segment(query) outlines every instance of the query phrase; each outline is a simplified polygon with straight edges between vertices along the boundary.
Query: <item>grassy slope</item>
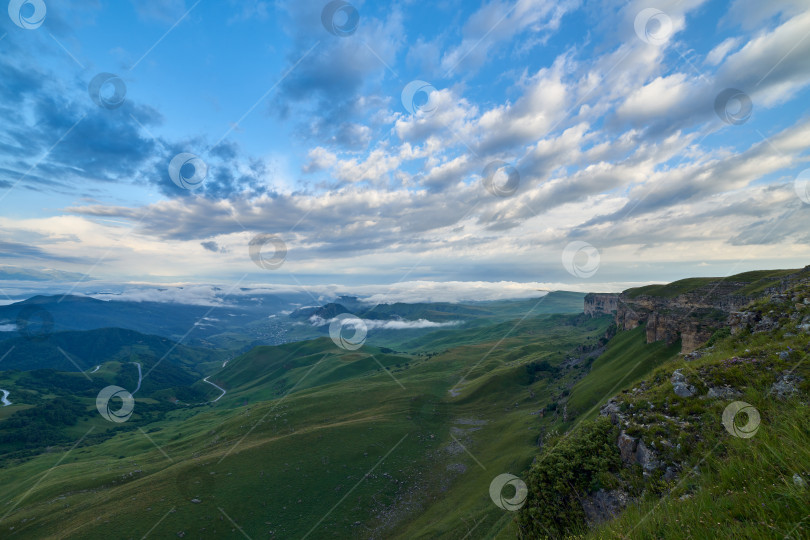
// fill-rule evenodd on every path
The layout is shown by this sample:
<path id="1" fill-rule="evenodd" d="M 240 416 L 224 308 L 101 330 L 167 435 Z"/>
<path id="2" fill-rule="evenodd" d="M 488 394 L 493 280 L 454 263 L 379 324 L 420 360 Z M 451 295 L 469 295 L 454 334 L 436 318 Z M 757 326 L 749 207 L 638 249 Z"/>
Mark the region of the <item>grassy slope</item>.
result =
<path id="1" fill-rule="evenodd" d="M 779 320 L 780 329 L 752 334 L 746 332 L 720 340 L 706 356 L 690 362 L 679 361 L 665 365 L 650 374 L 649 387 L 639 394 L 624 399 L 632 403 L 652 403 L 655 411 L 661 410 L 670 398 L 669 414 L 690 420 L 691 426 L 682 432 L 694 442 L 687 447 L 684 458 L 689 470 L 696 465 L 701 474 L 686 473 L 667 486 L 663 498 L 646 495 L 619 517 L 591 534 L 593 538 L 615 537 L 630 532 L 636 538 L 686 537 L 699 538 L 716 536 L 720 530 L 724 536 L 738 538 L 807 538 L 810 533 L 810 497 L 807 486 L 810 482 L 810 415 L 806 403 L 810 387 L 810 364 L 806 361 L 810 346 L 810 335 L 796 328 L 799 322 L 810 316 L 810 306 L 761 300 L 755 303 L 754 308 Z M 723 427 L 720 420 L 725 407 L 734 399 L 750 403 L 760 412 L 761 424 L 752 438 L 732 437 Z M 736 398 L 714 400 L 703 398 L 673 399 L 669 377 L 675 368 L 681 368 L 702 395 L 709 386 L 717 387 L 727 384 L 743 393 Z M 770 386 L 786 371 L 804 379 L 797 384 L 799 393 L 785 400 L 776 399 Z M 810 286 L 805 283 L 792 292 L 801 299 L 810 298 Z M 747 418 L 743 413 L 739 420 L 744 423 Z M 801 479 L 797 485 L 794 474 Z"/>
<path id="2" fill-rule="evenodd" d="M 11 537 L 55 537 L 59 529 L 84 538 L 141 537 L 165 515 L 151 536 L 168 537 L 182 530 L 197 538 L 239 537 L 222 510 L 253 537 L 301 537 L 336 504 L 340 505 L 321 522 L 312 537 L 365 537 L 378 530 L 377 536 L 408 538 L 461 538 L 473 527 L 483 535 L 513 534 L 510 514 L 494 507 L 486 492 L 493 477 L 502 472 L 521 474 L 536 452 L 535 442 L 546 419 L 530 414 L 541 409 L 568 384 L 566 378 L 530 380 L 523 363 L 542 357 L 557 364 L 564 360 L 561 353 L 604 334 L 609 321 L 571 318 L 555 320 L 528 318 L 494 349 L 495 341 L 458 346 L 389 374 L 364 368 L 349 376 L 316 367 L 309 376 L 321 383 L 273 400 L 234 406 L 255 389 L 249 382 L 263 375 L 248 365 L 231 364 L 222 371 L 241 383 L 215 406 L 171 412 L 166 419 L 143 427 L 149 437 L 138 431 L 124 432 L 97 445 L 76 448 L 61 461 L 62 451 L 45 454 L 0 472 L 4 489 L 0 505 L 7 512 L 22 498 L 22 502 L 0 527 L 15 527 Z M 305 343 L 307 349 L 299 369 L 308 369 L 327 341 Z M 456 398 L 448 393 L 467 374 Z M 457 445 L 454 436 L 476 457 L 480 465 Z M 384 461 L 363 481 L 364 475 L 384 456 Z M 33 482 L 41 483 L 25 497 Z M 467 418 L 482 425 L 463 423 Z"/>
<path id="3" fill-rule="evenodd" d="M 114 361 L 121 362 L 139 361 L 146 367 L 160 360 L 177 365 L 194 378 L 210 373 L 221 365 L 226 353 L 220 351 L 187 346 L 156 335 L 148 335 L 122 328 L 104 328 L 95 330 L 57 332 L 41 340 L 31 340 L 21 337 L 15 337 L 2 342 L 2 348 L 7 352 L 3 358 L 3 370 L 55 369 L 62 371 L 92 371 L 96 365 Z M 65 353 L 71 355 L 69 360 Z"/>
<path id="4" fill-rule="evenodd" d="M 506 538 L 517 534 L 512 514 L 496 509 L 486 493 L 491 479 L 501 472 L 524 473 L 537 453 L 536 441 L 548 430 L 568 428 L 580 419 L 532 415 L 559 397 L 579 375 L 566 371 L 557 379 L 530 380 L 523 364 L 543 358 L 558 366 L 574 346 L 602 336 L 609 322 L 603 319 L 571 324 L 559 317 L 528 318 L 494 349 L 503 328 L 472 336 L 459 332 L 456 340 L 437 332 L 429 350 L 441 352 L 436 356 L 415 358 L 408 369 L 391 370 L 404 389 L 387 374 L 363 368 L 347 375 L 334 366 L 315 377 L 318 386 L 301 385 L 287 398 L 252 382 L 265 375 L 260 367 L 235 363 L 221 373 L 240 385 L 220 403 L 203 411 L 181 410 L 145 428 L 151 440 L 137 431 L 123 433 L 99 445 L 77 448 L 61 461 L 61 452 L 48 453 L 0 473 L 5 490 L 0 500 L 4 514 L 29 490 L 33 482 L 40 482 L 0 527 L 14 527 L 11 537 L 56 537 L 58 529 L 88 538 L 141 537 L 157 522 L 152 537 L 173 536 L 178 530 L 200 538 L 242 537 L 229 518 L 254 537 L 301 537 L 317 524 L 313 537 Z M 784 333 L 737 337 L 720 342 L 712 355 L 689 363 L 668 361 L 676 347 L 643 343 L 643 328 L 619 335 L 593 366 L 593 372 L 572 388 L 569 410 L 586 410 L 616 388 L 631 388 L 645 377 L 644 389 L 631 398 L 647 405 L 675 404 L 673 412 L 686 415 L 703 438 L 686 457 L 685 471 L 699 463 L 702 476 L 685 477 L 663 501 L 652 490 L 615 520 L 590 533 L 593 538 L 638 537 L 717 537 L 717 521 L 738 537 L 770 537 L 808 534 L 801 520 L 807 514 L 806 495 L 790 481 L 793 471 L 810 471 L 806 407 L 776 401 L 766 393 L 776 373 L 791 366 L 773 359 L 777 350 L 794 347 L 789 363 L 794 366 L 810 348 L 808 336 L 788 337 Z M 713 384 L 729 383 L 745 391 L 743 398 L 763 412 L 763 428 L 753 440 L 728 437 L 717 419 L 727 402 L 672 401 L 669 377 L 675 367 L 710 370 L 701 376 Z M 765 367 L 722 369 L 716 367 L 732 355 L 768 358 Z M 310 369 L 328 341 L 306 343 L 295 369 Z M 273 401 L 236 407 L 244 395 Z M 803 366 L 805 394 L 810 372 Z M 451 399 L 450 388 L 460 391 Z"/>
<path id="5" fill-rule="evenodd" d="M 644 295 L 672 298 L 717 281 L 723 280 L 727 282 L 741 282 L 749 284 L 736 291 L 742 295 L 752 295 L 762 291 L 766 288 L 777 284 L 782 277 L 799 272 L 800 268 L 792 270 L 771 270 L 747 272 L 723 278 L 719 277 L 689 278 L 673 282 L 668 284 L 654 285 L 628 289 L 625 293 L 628 297 L 633 298 Z"/>
<path id="6" fill-rule="evenodd" d="M 667 346 L 664 342 L 646 343 L 645 327 L 642 325 L 633 330 L 621 333 L 609 342 L 607 349 L 593 364 L 590 373 L 573 387 L 568 401 L 569 413 L 583 413 L 589 418 L 598 414 L 598 407 L 619 390 L 630 386 L 662 363 L 677 357 L 680 347 L 680 342 Z"/>

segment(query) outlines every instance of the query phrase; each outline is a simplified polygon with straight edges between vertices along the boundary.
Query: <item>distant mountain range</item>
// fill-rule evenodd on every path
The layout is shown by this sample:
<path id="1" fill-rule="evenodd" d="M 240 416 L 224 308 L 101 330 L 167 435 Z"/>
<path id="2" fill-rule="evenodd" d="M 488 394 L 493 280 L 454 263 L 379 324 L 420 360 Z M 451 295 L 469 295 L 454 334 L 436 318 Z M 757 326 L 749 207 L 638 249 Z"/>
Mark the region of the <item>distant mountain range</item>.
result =
<path id="1" fill-rule="evenodd" d="M 428 321 L 434 323 L 457 323 L 466 327 L 509 319 L 529 311 L 533 313 L 576 313 L 581 311 L 584 294 L 561 291 L 532 299 L 455 303 L 441 302 L 370 304 L 351 296 L 342 296 L 323 305 L 297 308 L 291 302 L 301 299 L 300 295 L 275 295 L 233 296 L 226 304 L 211 306 L 149 301 L 103 300 L 78 295 L 54 296 L 41 295 L 0 307 L 0 340 L 18 335 L 19 325 L 31 320 L 32 332 L 84 331 L 115 327 L 128 329 L 145 334 L 160 336 L 192 346 L 244 352 L 258 345 L 273 345 L 325 336 L 329 330 L 322 323 L 344 313 L 351 313 L 363 319 L 374 321 Z M 401 325 L 398 329 L 375 329 L 368 337 L 370 343 L 388 346 L 411 340 L 434 330 L 428 325 L 416 328 Z M 47 319 L 48 328 L 39 328 L 43 318 Z"/>
<path id="2" fill-rule="evenodd" d="M 30 339 L 26 337 L 14 337 L 0 342 L 0 368 L 5 371 L 10 370 L 27 371 L 41 369 L 51 369 L 68 372 L 89 372 L 99 365 L 109 362 L 140 362 L 147 369 L 162 359 L 166 366 L 173 365 L 187 375 L 182 382 L 190 384 L 219 367 L 227 357 L 227 353 L 215 349 L 197 348 L 179 344 L 164 337 L 143 334 L 132 330 L 119 328 L 105 328 L 85 331 L 68 331 L 52 333 L 45 339 Z"/>

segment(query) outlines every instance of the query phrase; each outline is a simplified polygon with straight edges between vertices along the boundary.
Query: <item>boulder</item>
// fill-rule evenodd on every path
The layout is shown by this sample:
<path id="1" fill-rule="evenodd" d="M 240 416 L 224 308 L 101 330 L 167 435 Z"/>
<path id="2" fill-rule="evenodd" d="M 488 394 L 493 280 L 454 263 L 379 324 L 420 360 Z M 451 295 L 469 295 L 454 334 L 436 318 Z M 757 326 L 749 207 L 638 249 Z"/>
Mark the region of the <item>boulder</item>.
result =
<path id="1" fill-rule="evenodd" d="M 684 398 L 693 396 L 696 391 L 695 387 L 689 384 L 686 378 L 683 374 L 680 369 L 674 371 L 671 380 L 675 394 Z"/>
<path id="2" fill-rule="evenodd" d="M 646 472 L 652 471 L 660 467 L 661 463 L 653 451 L 646 447 L 643 440 L 639 440 L 635 454 L 637 463 L 639 463 Z"/>
<path id="3" fill-rule="evenodd" d="M 619 448 L 622 461 L 628 464 L 634 464 L 636 461 L 635 454 L 638 444 L 638 439 L 627 435 L 623 430 L 618 439 L 617 444 Z"/>

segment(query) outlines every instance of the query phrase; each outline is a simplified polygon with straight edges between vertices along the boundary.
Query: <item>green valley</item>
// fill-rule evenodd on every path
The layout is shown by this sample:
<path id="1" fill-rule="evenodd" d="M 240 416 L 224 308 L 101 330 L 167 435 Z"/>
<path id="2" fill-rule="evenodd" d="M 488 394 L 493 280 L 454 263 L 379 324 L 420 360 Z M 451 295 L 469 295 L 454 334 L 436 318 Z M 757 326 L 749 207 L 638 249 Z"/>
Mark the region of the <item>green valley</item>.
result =
<path id="1" fill-rule="evenodd" d="M 0 409 L 3 456 L 0 530 L 9 538 L 115 537 L 416 538 L 671 537 L 683 526 L 698 536 L 711 529 L 708 518 L 734 521 L 741 536 L 764 537 L 762 521 L 783 536 L 803 531 L 808 461 L 805 399 L 810 372 L 803 362 L 809 344 L 810 299 L 804 277 L 781 293 L 761 294 L 747 313 L 750 324 L 719 329 L 703 350 L 683 355 L 680 342 L 652 341 L 645 323 L 627 331 L 617 327 L 614 315 L 574 313 L 563 303 L 559 313 L 520 311 L 539 302 L 499 303 L 501 318 L 427 332 L 417 339 L 401 340 L 395 350 L 372 340 L 352 350 L 327 337 L 254 348 L 229 360 L 222 351 L 172 346 L 168 340 L 119 330 L 54 333 L 45 340 L 13 340 L 26 354 L 13 357 L 17 369 L 0 373 L 0 387 L 9 390 L 13 405 Z M 119 424 L 97 415 L 94 395 L 107 384 L 133 389 L 137 358 L 150 373 L 135 398 L 132 416 Z M 719 420 L 732 395 L 752 404 L 762 416 L 762 435 L 750 440 L 730 437 Z M 513 512 L 500 507 L 490 490 L 494 480 L 505 473 L 524 481 L 528 492 Z M 84 364 L 106 351 L 101 367 L 92 373 L 33 368 L 55 362 L 52 348 L 71 350 Z M 755 475 L 773 485 L 762 509 L 748 493 L 759 490 Z M 768 390 L 784 376 L 786 399 L 773 399 Z M 38 360 L 23 372 L 20 358 L 27 355 Z M 673 380 L 688 390 L 685 398 L 673 393 Z M 407 307 L 413 317 L 423 315 L 427 307 Z M 501 501 L 521 495 L 506 488 Z M 734 475 L 741 467 L 755 476 Z M 431 311 L 451 313 L 445 305 Z"/>

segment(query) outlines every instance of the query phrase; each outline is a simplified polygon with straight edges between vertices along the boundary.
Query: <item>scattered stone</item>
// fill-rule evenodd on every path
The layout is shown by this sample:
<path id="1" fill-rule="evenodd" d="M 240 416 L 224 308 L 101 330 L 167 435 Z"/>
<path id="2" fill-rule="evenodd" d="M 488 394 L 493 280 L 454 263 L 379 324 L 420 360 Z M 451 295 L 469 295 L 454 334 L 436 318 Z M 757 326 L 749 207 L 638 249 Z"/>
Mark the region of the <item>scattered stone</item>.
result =
<path id="1" fill-rule="evenodd" d="M 190 503 L 191 502 L 195 504 L 198 504 L 202 502 L 200 499 L 197 498 L 191 499 Z"/>
<path id="2" fill-rule="evenodd" d="M 179 537 L 182 538 L 187 534 L 183 531 L 181 531 L 177 533 L 178 538 Z"/>
<path id="3" fill-rule="evenodd" d="M 800 488 L 802 488 L 806 487 L 806 482 L 798 473 L 794 473 L 793 477 L 793 481 L 794 485 Z"/>
<path id="4" fill-rule="evenodd" d="M 778 399 L 783 400 L 799 392 L 798 391 L 797 384 L 803 380 L 802 377 L 786 370 L 782 375 L 779 380 L 772 385 L 770 393 L 775 395 Z"/>
<path id="5" fill-rule="evenodd" d="M 674 371 L 671 380 L 675 394 L 683 398 L 690 397 L 694 395 L 696 391 L 695 387 L 693 385 L 689 385 L 687 379 L 682 373 L 680 369 Z"/>
<path id="6" fill-rule="evenodd" d="M 691 361 L 699 359 L 703 357 L 709 351 L 714 347 L 710 347 L 705 350 L 697 350 L 683 355 L 685 361 Z"/>
<path id="7" fill-rule="evenodd" d="M 741 392 L 727 385 L 722 387 L 710 387 L 710 388 L 707 394 L 707 398 L 718 399 L 729 399 L 741 396 L 742 394 Z"/>

